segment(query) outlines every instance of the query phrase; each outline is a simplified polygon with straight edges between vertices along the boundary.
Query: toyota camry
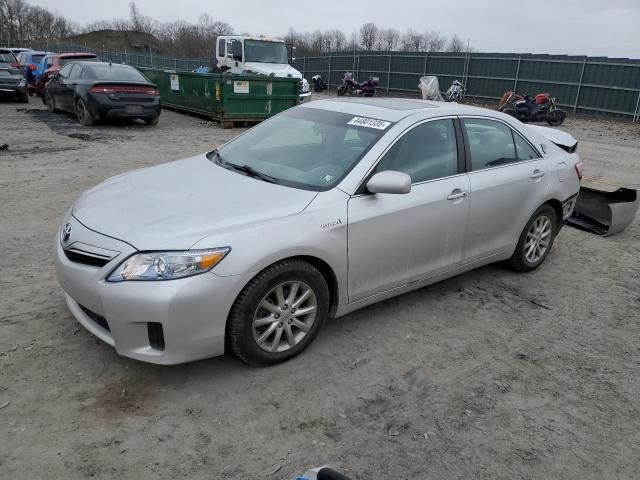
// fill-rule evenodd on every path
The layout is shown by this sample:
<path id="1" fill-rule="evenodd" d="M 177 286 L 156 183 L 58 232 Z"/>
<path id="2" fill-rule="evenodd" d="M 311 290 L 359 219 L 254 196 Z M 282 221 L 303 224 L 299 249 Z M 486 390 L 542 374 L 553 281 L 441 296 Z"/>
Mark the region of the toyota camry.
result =
<path id="1" fill-rule="evenodd" d="M 55 242 L 57 274 L 71 312 L 85 328 L 124 356 L 160 364 L 175 364 L 230 353 L 251 364 L 272 364 L 296 356 L 311 344 L 325 320 L 493 262 L 504 261 L 519 273 L 537 269 L 549 255 L 558 231 L 571 214 L 579 188 L 582 169 L 573 137 L 561 131 L 525 125 L 506 115 L 481 108 L 406 99 L 355 99 L 315 101 L 284 111 L 209 153 L 116 176 L 83 193 L 65 214 Z"/>

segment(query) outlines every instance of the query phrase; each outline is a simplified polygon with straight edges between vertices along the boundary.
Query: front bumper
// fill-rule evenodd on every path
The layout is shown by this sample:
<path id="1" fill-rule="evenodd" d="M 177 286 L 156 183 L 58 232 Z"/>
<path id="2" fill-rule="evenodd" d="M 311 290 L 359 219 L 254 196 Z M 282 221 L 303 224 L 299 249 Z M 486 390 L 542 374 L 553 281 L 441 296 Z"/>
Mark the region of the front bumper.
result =
<path id="1" fill-rule="evenodd" d="M 22 85 L 16 84 L 17 85 L 12 85 L 0 84 L 0 95 L 7 96 L 12 96 L 16 97 L 24 95 L 27 91 L 27 87 L 26 84 Z"/>
<path id="2" fill-rule="evenodd" d="M 156 364 L 177 364 L 224 354 L 226 320 L 234 300 L 250 279 L 250 274 L 238 276 L 222 277 L 211 272 L 178 280 L 149 282 L 133 281 L 114 283 L 106 282 L 105 278 L 122 261 L 137 250 L 125 243 L 89 230 L 73 217 L 67 216 L 63 224 L 69 222 L 72 227 L 72 238 L 63 244 L 59 234 L 56 239 L 55 266 L 58 279 L 64 291 L 67 304 L 74 317 L 90 332 L 124 356 Z M 88 251 L 111 252 L 115 255 L 105 266 L 88 265 L 69 258 L 65 253 L 65 248 Z M 158 345 L 157 338 L 153 338 L 150 324 L 159 325 L 163 336 L 162 349 Z"/>

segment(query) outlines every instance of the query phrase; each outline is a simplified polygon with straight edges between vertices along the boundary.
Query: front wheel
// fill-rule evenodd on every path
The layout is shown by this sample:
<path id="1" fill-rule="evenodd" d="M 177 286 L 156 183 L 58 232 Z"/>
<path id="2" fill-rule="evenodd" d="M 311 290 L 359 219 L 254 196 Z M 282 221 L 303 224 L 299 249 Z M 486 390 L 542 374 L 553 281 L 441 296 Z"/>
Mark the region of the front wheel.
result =
<path id="1" fill-rule="evenodd" d="M 307 348 L 317 334 L 327 316 L 329 308 L 329 293 L 327 285 L 321 273 L 309 263 L 296 259 L 282 261 L 267 268 L 254 277 L 238 296 L 231 310 L 227 324 L 226 341 L 228 350 L 246 363 L 254 365 L 269 365 L 287 360 L 297 355 Z"/>
<path id="2" fill-rule="evenodd" d="M 337 87 L 337 94 L 338 96 L 342 96 L 345 95 L 346 91 L 345 87 L 341 85 Z"/>
<path id="3" fill-rule="evenodd" d="M 85 103 L 82 99 L 78 99 L 76 103 L 76 115 L 79 123 L 84 126 L 90 126 L 94 124 L 94 120 Z"/>
<path id="4" fill-rule="evenodd" d="M 555 237 L 558 231 L 558 220 L 554 209 L 550 205 L 546 204 L 538 209 L 532 216 L 522 232 L 515 250 L 509 262 L 511 268 L 518 272 L 528 272 L 536 269 L 543 263 L 552 248 Z"/>
<path id="5" fill-rule="evenodd" d="M 53 98 L 51 94 L 47 91 L 45 91 L 43 95 L 43 100 L 47 108 L 50 113 L 55 113 L 59 112 L 59 110 L 55 105 L 54 99 Z"/>

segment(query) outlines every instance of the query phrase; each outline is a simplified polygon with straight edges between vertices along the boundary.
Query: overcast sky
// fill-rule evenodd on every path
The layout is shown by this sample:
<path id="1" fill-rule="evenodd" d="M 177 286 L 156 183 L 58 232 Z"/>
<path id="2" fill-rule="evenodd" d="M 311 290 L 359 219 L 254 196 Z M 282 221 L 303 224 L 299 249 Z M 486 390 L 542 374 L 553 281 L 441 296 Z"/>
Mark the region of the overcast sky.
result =
<path id="1" fill-rule="evenodd" d="M 380 26 L 397 28 L 402 31 L 411 28 L 419 31 L 436 30 L 449 36 L 456 33 L 478 51 L 584 54 L 604 56 L 640 58 L 640 0 L 539 0 L 535 1 L 491 0 L 422 1 L 416 0 L 371 0 L 367 1 L 323 0 L 316 2 L 305 0 L 235 0 L 230 1 L 174 0 L 136 0 L 141 13 L 161 21 L 186 20 L 194 23 L 200 14 L 205 12 L 232 25 L 236 31 L 277 36 L 285 34 L 290 26 L 299 31 L 338 28 L 348 34 L 366 22 L 372 21 Z M 63 15 L 80 24 L 86 24 L 97 20 L 128 16 L 128 0 L 27 0 L 32 4 L 39 5 Z"/>

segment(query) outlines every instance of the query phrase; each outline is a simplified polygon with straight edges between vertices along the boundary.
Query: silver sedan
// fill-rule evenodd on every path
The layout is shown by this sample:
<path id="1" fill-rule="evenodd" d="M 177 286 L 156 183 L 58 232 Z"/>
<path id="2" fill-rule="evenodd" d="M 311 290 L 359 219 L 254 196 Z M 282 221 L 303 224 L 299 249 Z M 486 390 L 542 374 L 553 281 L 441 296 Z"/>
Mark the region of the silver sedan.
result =
<path id="1" fill-rule="evenodd" d="M 310 345 L 327 317 L 338 317 L 365 306 L 493 262 L 505 261 L 520 273 L 538 268 L 548 255 L 558 231 L 571 213 L 579 187 L 582 165 L 576 153 L 576 140 L 561 131 L 524 125 L 503 114 L 479 108 L 404 99 L 349 99 L 311 102 L 275 116 L 210 153 L 117 176 L 85 192 L 64 216 L 56 241 L 56 270 L 70 310 L 83 326 L 124 356 L 160 364 L 174 364 L 229 353 L 251 364 L 271 364 L 291 358 Z"/>

